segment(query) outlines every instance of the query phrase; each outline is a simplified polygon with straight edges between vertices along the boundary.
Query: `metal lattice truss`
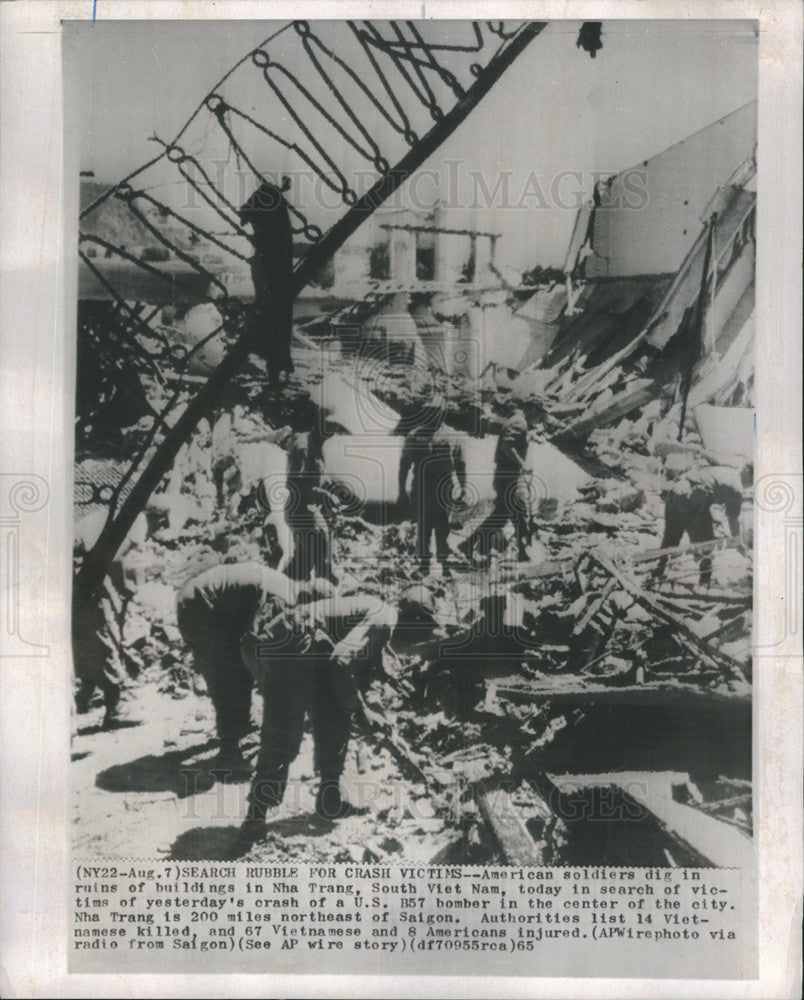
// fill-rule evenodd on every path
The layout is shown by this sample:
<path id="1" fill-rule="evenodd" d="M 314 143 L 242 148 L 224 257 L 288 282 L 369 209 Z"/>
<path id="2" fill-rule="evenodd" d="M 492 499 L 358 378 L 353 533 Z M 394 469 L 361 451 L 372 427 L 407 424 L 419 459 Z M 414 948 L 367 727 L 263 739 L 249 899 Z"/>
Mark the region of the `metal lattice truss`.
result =
<path id="1" fill-rule="evenodd" d="M 249 352 L 245 331 L 252 291 L 237 284 L 254 250 L 239 219 L 238 208 L 257 186 L 282 174 L 297 180 L 287 197 L 294 236 L 293 295 L 297 295 L 365 219 L 414 173 L 467 116 L 524 48 L 544 28 L 544 22 L 293 22 L 285 24 L 236 64 L 204 98 L 172 141 L 155 136 L 159 154 L 88 204 L 80 215 L 79 253 L 83 281 L 94 288 L 86 297 L 113 304 L 105 322 L 83 323 L 92 349 L 111 375 L 124 369 L 142 373 L 158 399 L 143 404 L 148 428 L 144 442 L 112 494 L 108 525 L 80 571 L 79 581 L 89 587 L 98 582 L 135 517 L 195 427 L 245 361 Z M 179 344 L 154 318 L 163 303 L 213 303 L 221 324 L 196 344 Z M 222 360 L 200 387 L 190 374 L 195 359 L 217 341 Z M 146 255 L 129 245 L 131 233 L 148 238 L 152 252 Z"/>

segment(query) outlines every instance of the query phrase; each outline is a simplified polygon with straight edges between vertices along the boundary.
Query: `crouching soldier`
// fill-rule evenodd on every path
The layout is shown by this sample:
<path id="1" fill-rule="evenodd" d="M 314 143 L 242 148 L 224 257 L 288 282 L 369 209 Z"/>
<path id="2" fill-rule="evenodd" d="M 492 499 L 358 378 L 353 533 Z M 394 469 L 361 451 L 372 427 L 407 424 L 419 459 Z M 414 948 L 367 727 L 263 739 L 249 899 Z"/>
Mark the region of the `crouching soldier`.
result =
<path id="1" fill-rule="evenodd" d="M 243 757 L 239 744 L 249 730 L 253 677 L 242 661 L 240 647 L 240 637 L 253 628 L 256 612 L 270 609 L 275 615 L 306 595 L 284 574 L 257 562 L 243 562 L 215 566 L 190 579 L 180 590 L 177 600 L 177 618 L 179 630 L 194 656 L 194 667 L 204 677 L 215 712 L 219 751 L 214 767 L 229 773 L 233 778 L 250 776 L 250 768 Z M 329 587 L 320 583 L 312 596 L 322 596 L 329 592 Z"/>
<path id="2" fill-rule="evenodd" d="M 264 714 L 260 751 L 251 790 L 247 817 L 240 832 L 244 839 L 255 840 L 263 833 L 267 812 L 279 806 L 286 790 L 290 765 L 298 755 L 303 737 L 305 714 L 310 715 L 314 747 L 314 764 L 320 780 L 315 805 L 317 816 L 331 821 L 354 813 L 353 805 L 341 794 L 340 781 L 348 750 L 353 713 L 360 703 L 359 694 L 381 670 L 382 650 L 389 641 L 398 653 L 432 633 L 433 622 L 422 617 L 416 601 L 403 601 L 395 608 L 373 595 L 358 594 L 336 597 L 295 609 L 290 630 L 287 616 L 271 616 L 271 608 L 258 617 L 256 633 L 243 637 L 243 658 L 263 686 Z"/>
<path id="3" fill-rule="evenodd" d="M 714 541 L 715 533 L 711 507 L 716 504 L 723 504 L 732 537 L 740 533 L 740 513 L 744 492 L 750 488 L 753 478 L 753 463 L 747 463 L 740 470 L 733 465 L 717 464 L 691 469 L 689 455 L 670 454 L 666 461 L 665 472 L 670 482 L 668 489 L 664 491 L 665 511 L 664 534 L 660 545 L 662 549 L 678 546 L 686 533 L 692 544 Z M 708 586 L 711 580 L 712 558 L 704 555 L 699 562 L 699 577 L 701 586 Z M 654 575 L 659 576 L 665 572 L 667 557 L 657 563 Z M 704 456 L 711 462 L 722 462 L 724 457 L 704 451 Z"/>

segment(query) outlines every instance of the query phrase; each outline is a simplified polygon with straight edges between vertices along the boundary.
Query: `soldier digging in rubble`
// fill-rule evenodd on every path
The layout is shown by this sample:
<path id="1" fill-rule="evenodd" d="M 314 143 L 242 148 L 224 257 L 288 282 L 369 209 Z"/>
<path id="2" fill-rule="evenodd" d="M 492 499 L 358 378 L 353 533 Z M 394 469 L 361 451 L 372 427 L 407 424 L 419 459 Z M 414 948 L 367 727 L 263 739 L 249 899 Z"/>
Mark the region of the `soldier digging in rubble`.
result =
<path id="1" fill-rule="evenodd" d="M 500 531 L 506 522 L 513 522 L 517 540 L 518 556 L 521 561 L 527 559 L 527 548 L 531 541 L 532 521 L 526 492 L 522 482 L 528 448 L 528 426 L 524 413 L 518 408 L 503 426 L 495 452 L 495 467 L 493 480 L 494 506 L 486 520 L 475 529 L 463 545 L 470 559 L 480 543 L 483 547 L 483 553 L 490 545 L 490 537 Z"/>
<path id="2" fill-rule="evenodd" d="M 253 626 L 256 612 L 269 608 L 277 612 L 298 598 L 324 596 L 331 588 L 319 584 L 310 594 L 300 590 L 285 575 L 258 562 L 241 562 L 215 566 L 190 579 L 181 589 L 177 598 L 177 620 L 182 637 L 193 653 L 195 669 L 204 677 L 215 711 L 219 751 L 214 767 L 226 771 L 234 777 L 250 774 L 250 769 L 242 755 L 239 744 L 250 728 L 250 710 L 253 679 L 241 658 L 240 639 Z"/>
<path id="3" fill-rule="evenodd" d="M 660 545 L 662 549 L 678 546 L 686 533 L 693 544 L 714 541 L 715 535 L 711 507 L 716 504 L 723 504 L 732 536 L 738 536 L 740 529 L 740 513 L 743 497 L 753 482 L 753 463 L 745 463 L 739 468 L 730 463 L 730 458 L 704 451 L 704 456 L 712 464 L 702 467 L 690 468 L 692 460 L 688 454 L 671 453 L 666 459 L 665 472 L 671 484 L 664 492 L 665 514 L 664 534 Z M 699 560 L 700 585 L 707 586 L 711 583 L 712 561 L 710 556 L 704 556 Z M 663 576 L 667 563 L 667 557 L 657 563 L 654 576 Z"/>
<path id="4" fill-rule="evenodd" d="M 239 216 L 243 224 L 251 224 L 253 232 L 252 240 L 255 252 L 251 260 L 251 271 L 255 294 L 254 337 L 257 347 L 267 363 L 269 377 L 273 383 L 284 383 L 293 368 L 290 350 L 293 318 L 292 278 L 293 274 L 293 239 L 288 207 L 284 194 L 290 187 L 290 179 L 284 176 L 280 187 L 265 181 L 261 185 L 240 209 Z"/>
<path id="5" fill-rule="evenodd" d="M 260 750 L 251 789 L 247 817 L 240 831 L 243 840 L 257 840 L 264 831 L 267 812 L 281 805 L 287 786 L 289 767 L 300 751 L 306 713 L 311 717 L 315 767 L 320 780 L 314 809 L 321 819 L 332 820 L 343 818 L 357 811 L 341 793 L 340 782 L 347 754 L 353 713 L 362 704 L 359 694 L 382 669 L 382 650 L 388 644 L 398 654 L 432 642 L 435 623 L 426 604 L 413 594 L 403 595 L 395 608 L 372 594 L 339 595 L 297 608 L 289 615 L 276 617 L 270 607 L 258 616 L 255 632 L 244 636 L 241 645 L 243 658 L 264 692 L 264 714 Z"/>
<path id="6" fill-rule="evenodd" d="M 402 452 L 398 476 L 398 490 L 401 509 L 410 511 L 417 526 L 417 556 L 420 569 L 425 575 L 429 574 L 431 557 L 431 536 L 435 537 L 436 560 L 441 564 L 444 576 L 451 575 L 448 563 L 451 554 L 447 541 L 450 530 L 450 510 L 453 503 L 460 502 L 466 489 L 466 468 L 460 447 L 443 426 L 443 410 L 438 408 L 407 436 Z M 412 468 L 412 479 L 410 492 L 405 488 Z"/>

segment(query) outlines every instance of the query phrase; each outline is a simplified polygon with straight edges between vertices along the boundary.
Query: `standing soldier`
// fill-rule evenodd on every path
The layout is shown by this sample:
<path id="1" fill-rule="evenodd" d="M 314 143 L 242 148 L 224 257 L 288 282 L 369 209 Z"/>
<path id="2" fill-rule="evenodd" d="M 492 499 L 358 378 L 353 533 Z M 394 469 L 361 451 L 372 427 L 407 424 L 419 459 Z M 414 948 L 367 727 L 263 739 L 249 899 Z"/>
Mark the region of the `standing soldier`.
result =
<path id="1" fill-rule="evenodd" d="M 288 457 L 287 470 L 287 499 L 285 509 L 285 520 L 292 532 L 293 544 L 293 556 L 287 570 L 289 576 L 296 580 L 306 580 L 312 575 L 337 583 L 332 570 L 330 531 L 323 512 L 323 492 L 324 464 L 323 447 L 325 438 L 318 418 L 309 432 L 297 435 Z"/>
<path id="2" fill-rule="evenodd" d="M 269 377 L 273 383 L 284 383 L 293 368 L 290 350 L 293 319 L 293 237 L 288 206 L 283 193 L 290 189 L 290 180 L 285 176 L 280 187 L 265 181 L 240 209 L 239 216 L 243 224 L 251 223 L 255 253 L 251 261 L 251 269 L 255 295 L 256 322 L 255 338 L 260 340 L 259 349 L 267 363 Z"/>
<path id="3" fill-rule="evenodd" d="M 282 573 L 256 562 L 242 562 L 214 566 L 191 579 L 181 589 L 177 598 L 177 616 L 179 631 L 193 653 L 195 669 L 204 677 L 215 711 L 219 751 L 216 766 L 238 775 L 251 772 L 238 745 L 250 729 L 250 713 L 253 678 L 241 660 L 240 639 L 252 627 L 257 610 L 268 608 L 276 613 L 292 604 L 299 589 Z M 328 592 L 328 588 L 319 588 L 319 596 Z"/>
<path id="4" fill-rule="evenodd" d="M 417 557 L 421 571 L 427 576 L 430 570 L 431 554 L 431 538 L 435 537 L 436 559 L 441 565 L 445 576 L 451 575 L 448 563 L 451 554 L 447 541 L 450 530 L 450 510 L 452 503 L 459 503 L 466 489 L 466 468 L 460 446 L 443 426 L 443 418 L 440 413 L 436 418 L 416 428 L 407 436 L 400 460 L 398 489 L 401 508 L 409 510 L 417 525 Z M 410 492 L 405 487 L 412 468 L 412 480 Z"/>
<path id="5" fill-rule="evenodd" d="M 523 474 L 526 470 L 526 459 L 528 448 L 528 425 L 523 412 L 517 409 L 502 428 L 495 452 L 495 467 L 492 485 L 494 496 L 494 506 L 486 520 L 472 532 L 465 544 L 467 552 L 471 558 L 479 540 L 500 529 L 508 521 L 512 521 L 516 532 L 519 560 L 527 560 L 527 548 L 531 541 L 532 521 L 528 497 L 527 484 L 523 482 Z"/>
<path id="6" fill-rule="evenodd" d="M 112 728 L 117 724 L 120 697 L 129 677 L 123 660 L 127 655 L 123 647 L 122 634 L 129 602 L 134 593 L 127 557 L 130 552 L 143 544 L 147 534 L 147 522 L 144 514 L 140 514 L 135 520 L 127 536 L 111 563 L 106 578 L 93 594 L 87 594 L 77 590 L 73 593 L 72 612 L 72 645 L 75 676 L 80 683 L 74 700 L 78 714 L 88 713 L 95 690 L 101 688 L 105 709 L 103 728 Z M 78 564 L 94 546 L 108 518 L 108 512 L 105 508 L 93 512 L 80 520 L 75 528 L 74 555 Z"/>

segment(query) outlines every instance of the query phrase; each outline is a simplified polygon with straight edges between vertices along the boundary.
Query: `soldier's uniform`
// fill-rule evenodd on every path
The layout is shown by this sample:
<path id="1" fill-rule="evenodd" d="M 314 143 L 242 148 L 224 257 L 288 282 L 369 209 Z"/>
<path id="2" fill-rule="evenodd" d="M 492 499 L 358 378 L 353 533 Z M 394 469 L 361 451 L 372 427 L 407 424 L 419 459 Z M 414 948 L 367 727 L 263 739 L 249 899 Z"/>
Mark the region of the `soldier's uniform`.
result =
<path id="1" fill-rule="evenodd" d="M 103 582 L 92 595 L 76 591 L 73 596 L 71 621 L 74 670 L 79 683 L 75 698 L 76 710 L 80 715 L 89 711 L 93 695 L 98 688 L 102 691 L 105 709 L 104 727 L 112 726 L 116 718 L 121 694 L 128 677 L 114 634 L 120 639 L 128 602 L 132 594 L 126 578 L 125 557 L 132 546 L 142 544 L 147 532 L 146 518 L 142 514 L 137 517 L 111 564 Z M 101 508 L 82 518 L 75 527 L 74 554 L 78 562 L 93 548 L 107 520 L 108 511 Z"/>
<path id="2" fill-rule="evenodd" d="M 292 279 L 293 275 L 293 238 L 288 206 L 281 187 L 264 182 L 242 207 L 239 214 L 242 222 L 251 224 L 254 232 L 253 244 L 256 251 L 250 265 L 255 294 L 255 338 L 268 365 L 269 375 L 273 381 L 294 370 L 290 351 L 293 317 Z"/>
<path id="3" fill-rule="evenodd" d="M 665 527 L 660 547 L 664 549 L 679 545 L 685 533 L 693 544 L 711 541 L 715 539 L 714 524 L 711 509 L 712 504 L 723 504 L 732 535 L 737 535 L 740 529 L 739 520 L 743 491 L 743 484 L 739 470 L 729 466 L 710 466 L 691 470 L 678 477 L 670 488 L 664 492 L 665 510 Z M 705 555 L 699 561 L 700 583 L 705 586 L 711 582 L 712 559 Z M 666 558 L 657 563 L 656 574 L 663 573 L 667 562 Z"/>
<path id="4" fill-rule="evenodd" d="M 288 498 L 285 507 L 285 520 L 291 530 L 293 539 L 293 557 L 287 569 L 288 575 L 297 580 L 306 580 L 312 574 L 319 578 L 335 582 L 332 566 L 330 530 L 323 515 L 321 494 L 319 489 L 324 479 L 323 436 L 316 425 L 311 431 L 297 436 L 288 458 L 287 476 Z"/>
<path id="5" fill-rule="evenodd" d="M 259 680 L 264 694 L 264 713 L 261 744 L 249 800 L 248 821 L 263 821 L 268 809 L 279 806 L 285 793 L 290 765 L 299 753 L 307 713 L 310 717 L 314 746 L 314 763 L 320 782 L 315 808 L 320 816 L 336 819 L 350 807 L 340 797 L 339 782 L 346 758 L 357 691 L 367 685 L 380 667 L 380 652 L 390 636 L 396 613 L 377 597 L 359 594 L 316 602 L 298 610 L 309 625 L 289 638 L 288 633 L 251 635 L 250 653 L 244 649 L 244 659 Z"/>
<path id="6" fill-rule="evenodd" d="M 75 698 L 76 709 L 80 715 L 89 711 L 93 695 L 97 689 L 101 689 L 105 708 L 104 727 L 110 727 L 116 718 L 122 690 L 127 681 L 127 674 L 111 636 L 110 624 L 113 619 L 113 610 L 110 603 L 113 598 L 107 581 L 96 595 L 85 599 L 78 595 L 74 596 L 72 614 L 72 644 L 76 678 L 79 683 Z"/>
<path id="7" fill-rule="evenodd" d="M 239 743 L 249 730 L 253 677 L 242 661 L 240 639 L 253 625 L 257 611 L 269 606 L 277 612 L 290 605 L 293 583 L 283 574 L 256 561 L 214 566 L 188 581 L 181 589 L 177 598 L 177 622 L 183 638 L 194 654 L 194 666 L 204 678 L 215 710 L 217 734 L 220 741 L 220 763 L 240 761 Z"/>
<path id="8" fill-rule="evenodd" d="M 527 558 L 527 547 L 531 540 L 532 522 L 527 495 L 523 482 L 523 462 L 528 449 L 528 427 L 524 415 L 518 411 L 507 422 L 502 429 L 495 452 L 495 466 L 493 479 L 494 505 L 489 515 L 480 526 L 473 531 L 466 543 L 466 550 L 470 557 L 481 540 L 488 549 L 487 539 L 490 534 L 499 531 L 507 521 L 513 522 L 517 540 L 518 554 L 521 560 Z"/>
<path id="9" fill-rule="evenodd" d="M 417 525 L 417 559 L 422 570 L 427 574 L 431 560 L 431 539 L 435 537 L 436 559 L 442 565 L 445 575 L 449 575 L 448 561 L 451 554 L 447 541 L 450 530 L 450 510 L 457 491 L 463 492 L 466 487 L 466 469 L 460 447 L 443 428 L 435 429 L 421 427 L 408 434 L 400 461 L 399 478 L 400 501 L 404 501 L 406 481 L 411 468 L 413 473 L 410 494 L 409 509 Z"/>

